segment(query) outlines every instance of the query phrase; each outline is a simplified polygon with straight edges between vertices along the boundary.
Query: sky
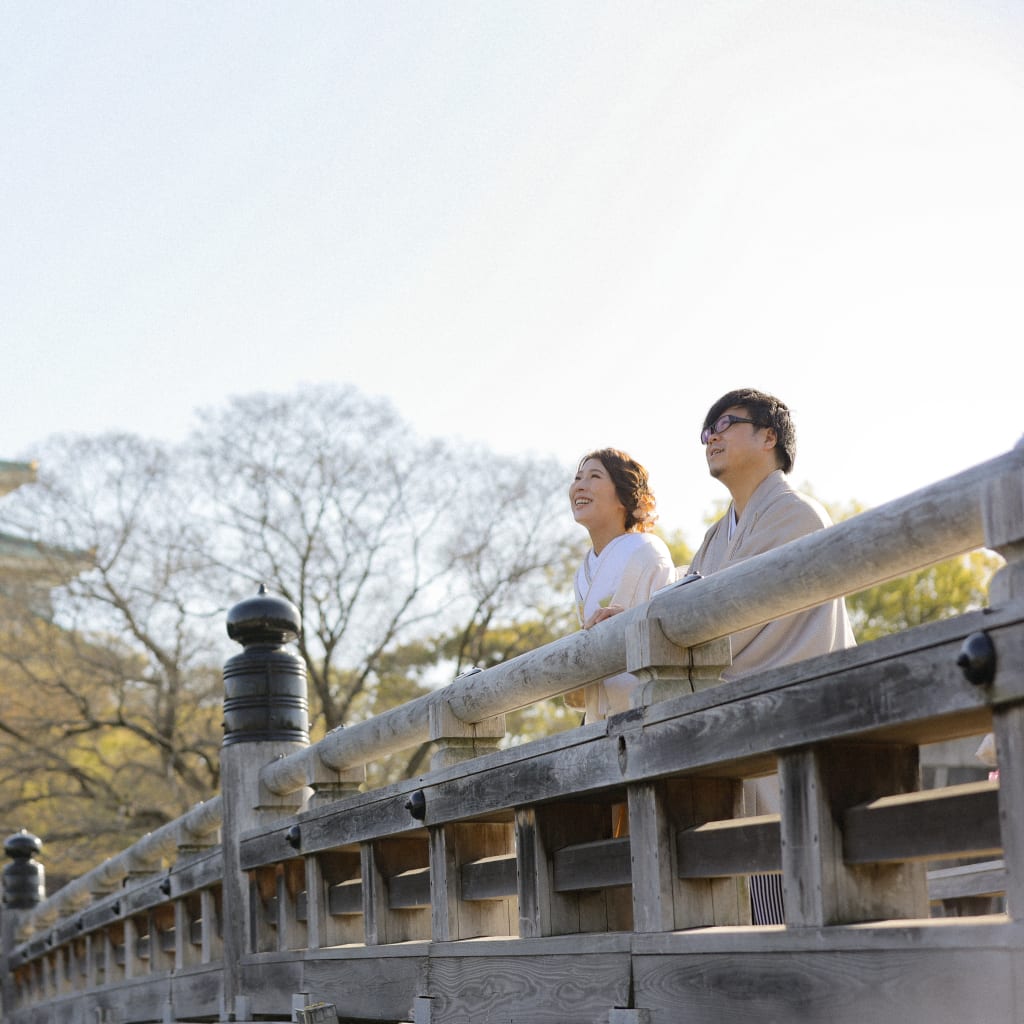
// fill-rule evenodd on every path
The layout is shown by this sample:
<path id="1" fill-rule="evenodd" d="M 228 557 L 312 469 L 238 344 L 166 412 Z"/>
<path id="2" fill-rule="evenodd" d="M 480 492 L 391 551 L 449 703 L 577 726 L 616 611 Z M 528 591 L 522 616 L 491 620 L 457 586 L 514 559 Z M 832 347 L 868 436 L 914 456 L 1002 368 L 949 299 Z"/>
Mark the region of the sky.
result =
<path id="1" fill-rule="evenodd" d="M 1024 4 L 1010 0 L 749 0 L 270 2 L 259 0 L 3 0 L 0 24 L 0 459 L 33 459 L 49 433 L 124 431 L 175 442 L 195 426 L 195 412 L 237 395 L 330 382 L 387 398 L 420 433 L 482 443 L 503 454 L 554 456 L 571 469 L 582 452 L 609 445 L 626 449 L 649 468 L 664 525 L 698 541 L 722 487 L 708 477 L 698 434 L 706 410 L 725 391 L 748 385 L 775 393 L 791 407 L 799 436 L 794 480 L 827 502 L 878 505 L 1011 449 L 1024 433 L 1019 395 L 1024 364 Z"/>

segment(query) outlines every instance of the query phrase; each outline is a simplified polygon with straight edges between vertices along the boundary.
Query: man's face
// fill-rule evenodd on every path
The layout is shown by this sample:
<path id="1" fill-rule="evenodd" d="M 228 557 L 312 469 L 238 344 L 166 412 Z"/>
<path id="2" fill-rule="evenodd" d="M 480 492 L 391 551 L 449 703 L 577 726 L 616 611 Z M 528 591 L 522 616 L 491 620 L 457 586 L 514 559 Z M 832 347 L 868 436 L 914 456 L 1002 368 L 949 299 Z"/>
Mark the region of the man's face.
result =
<path id="1" fill-rule="evenodd" d="M 760 479 L 774 467 L 774 454 L 775 434 L 771 428 L 760 427 L 748 422 L 731 422 L 718 431 L 712 429 L 705 445 L 705 452 L 710 474 L 728 486 L 747 477 Z M 715 423 L 720 424 L 725 417 L 733 416 L 743 420 L 751 419 L 748 410 L 741 406 L 732 406 L 725 410 Z"/>

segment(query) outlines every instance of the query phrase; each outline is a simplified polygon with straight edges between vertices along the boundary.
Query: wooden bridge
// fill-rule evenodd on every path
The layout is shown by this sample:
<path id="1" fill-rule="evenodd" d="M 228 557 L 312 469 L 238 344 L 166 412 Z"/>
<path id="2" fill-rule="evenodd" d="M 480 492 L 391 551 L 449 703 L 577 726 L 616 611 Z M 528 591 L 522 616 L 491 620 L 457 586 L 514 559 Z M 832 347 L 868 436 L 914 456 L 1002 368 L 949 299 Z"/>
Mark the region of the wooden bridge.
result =
<path id="1" fill-rule="evenodd" d="M 40 902 L 7 892 L 3 916 L 3 1024 L 128 1024 L 212 1021 L 414 1022 L 418 1024 L 722 1024 L 792 1022 L 932 1024 L 1020 1024 L 1024 1016 L 1024 446 L 832 528 L 653 599 L 649 604 L 492 669 L 458 678 L 444 689 L 310 744 L 304 738 L 298 689 L 254 730 L 259 702 L 229 692 L 237 679 L 304 679 L 283 642 L 292 627 L 264 597 L 232 613 L 244 654 L 228 663 L 222 793 Z M 984 610 L 764 674 L 718 684 L 732 632 L 984 546 L 1005 557 Z M 643 704 L 628 713 L 528 744 L 501 750 L 505 713 L 627 668 L 646 678 Z M 1000 780 L 921 789 L 920 748 L 992 731 L 998 747 Z M 437 750 L 428 774 L 364 792 L 365 764 L 428 740 Z M 785 926 L 750 925 L 748 877 L 781 871 L 786 911 Z M 780 776 L 781 814 L 745 817 L 741 781 L 775 771 Z M 628 836 L 613 836 L 612 807 L 628 807 Z M 15 849 L 13 868 L 30 870 L 29 851 Z"/>

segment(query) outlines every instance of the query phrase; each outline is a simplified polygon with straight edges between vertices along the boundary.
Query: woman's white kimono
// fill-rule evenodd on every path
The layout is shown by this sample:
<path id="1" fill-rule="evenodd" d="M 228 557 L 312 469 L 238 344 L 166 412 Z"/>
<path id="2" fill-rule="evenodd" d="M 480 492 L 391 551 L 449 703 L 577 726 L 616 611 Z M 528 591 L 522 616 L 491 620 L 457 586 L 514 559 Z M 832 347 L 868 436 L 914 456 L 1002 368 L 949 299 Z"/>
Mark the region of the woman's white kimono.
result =
<path id="1" fill-rule="evenodd" d="M 650 533 L 629 532 L 617 537 L 605 546 L 599 556 L 591 549 L 584 558 L 575 576 L 576 607 L 581 627 L 598 608 L 613 605 L 631 608 L 649 601 L 654 592 L 674 581 L 676 573 L 669 550 L 661 539 Z M 593 721 L 630 709 L 630 695 L 640 683 L 636 677 L 628 673 L 622 673 L 584 687 L 586 721 Z"/>

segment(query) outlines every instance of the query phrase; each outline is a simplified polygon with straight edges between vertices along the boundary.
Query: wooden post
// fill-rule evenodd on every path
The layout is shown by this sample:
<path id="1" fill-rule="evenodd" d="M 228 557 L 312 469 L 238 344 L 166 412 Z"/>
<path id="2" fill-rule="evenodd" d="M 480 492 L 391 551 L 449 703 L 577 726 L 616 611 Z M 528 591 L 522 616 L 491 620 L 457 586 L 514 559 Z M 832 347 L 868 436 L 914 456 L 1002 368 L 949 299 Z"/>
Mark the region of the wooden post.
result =
<path id="1" fill-rule="evenodd" d="M 999 817 L 1006 876 L 1006 894 L 1007 910 L 1014 921 L 1024 921 L 1024 779 L 1020 776 L 1024 768 L 1024 704 L 999 709 L 994 712 L 994 726 L 999 764 Z"/>
<path id="2" fill-rule="evenodd" d="M 511 825 L 500 822 L 465 822 L 430 828 L 431 901 L 432 907 L 432 937 L 436 942 L 485 936 L 508 936 L 516 934 L 517 921 L 514 900 L 507 897 L 467 900 L 463 891 L 462 872 L 466 864 L 514 853 L 514 837 Z"/>
<path id="3" fill-rule="evenodd" d="M 588 891 L 558 892 L 555 887 L 554 866 L 555 853 L 565 847 L 612 837 L 612 805 L 605 803 L 574 803 L 545 804 L 516 811 L 516 846 L 518 865 L 519 934 L 523 938 L 616 930 L 632 930 L 632 908 L 628 890 L 602 889 Z"/>
<path id="4" fill-rule="evenodd" d="M 7 960 L 15 945 L 19 925 L 25 913 L 36 907 L 45 897 L 45 870 L 35 857 L 41 850 L 42 844 L 38 837 L 23 829 L 4 840 L 4 852 L 11 862 L 4 867 L 2 874 L 3 900 L 0 909 L 0 971 L 2 978 L 0 985 L 0 998 L 4 1007 L 13 1007 L 15 1003 L 15 990 Z"/>
<path id="5" fill-rule="evenodd" d="M 986 546 L 996 551 L 1006 560 L 1006 564 L 996 573 L 990 585 L 989 598 L 991 606 L 998 607 L 1024 599 L 1024 476 L 998 476 L 987 484 L 983 502 L 983 514 Z M 1024 437 L 1016 446 L 1019 451 L 1024 447 Z"/>
<path id="6" fill-rule="evenodd" d="M 1024 921 L 1024 783 L 1020 780 L 1024 767 L 1024 708 L 1017 706 L 997 708 L 992 716 L 999 773 L 999 811 L 1006 875 L 1007 911 L 1015 921 Z M 996 551 L 1007 561 L 998 571 L 990 583 L 989 602 L 994 608 L 1024 601 L 1024 478 L 1019 475 L 1012 477 L 998 477 L 988 484 L 983 505 L 986 545 Z M 996 686 L 1001 665 L 996 661 Z M 1024 437 L 1015 448 L 1024 447 Z"/>
<path id="7" fill-rule="evenodd" d="M 439 698 L 428 706 L 429 737 L 437 746 L 430 763 L 431 771 L 442 769 L 497 750 L 500 741 L 506 734 L 505 715 L 500 715 L 475 723 L 466 722 L 456 716 L 445 700 Z"/>
<path id="8" fill-rule="evenodd" d="M 222 894 L 219 890 L 203 889 L 200 894 L 201 946 L 201 964 L 209 964 L 218 961 L 223 956 L 223 937 L 221 911 L 223 904 Z"/>
<path id="9" fill-rule="evenodd" d="M 678 832 L 707 822 L 735 817 L 741 811 L 742 783 L 734 779 L 692 778 L 643 782 L 629 786 L 629 811 L 633 881 L 633 907 L 634 927 L 637 932 L 656 932 L 715 925 L 749 924 L 750 918 L 746 885 L 742 876 L 715 878 L 680 879 L 676 839 Z"/>
<path id="10" fill-rule="evenodd" d="M 361 855 L 351 850 L 330 850 L 306 856 L 307 932 L 309 949 L 315 949 L 327 946 L 364 941 L 361 901 L 357 912 L 353 909 L 346 912 L 333 913 L 331 907 L 332 898 L 331 891 L 334 886 L 358 889 L 361 885 Z"/>
<path id="11" fill-rule="evenodd" d="M 302 627 L 299 613 L 290 602 L 270 596 L 262 585 L 259 594 L 234 606 L 228 613 L 227 628 L 229 636 L 243 645 L 243 652 L 229 659 L 224 666 L 225 697 L 224 706 L 225 735 L 221 750 L 223 889 L 222 931 L 224 971 L 222 1020 L 231 1021 L 245 1011 L 248 1001 L 241 989 L 241 963 L 251 951 L 254 893 L 250 892 L 250 882 L 240 863 L 239 840 L 244 832 L 287 815 L 294 815 L 302 806 L 309 792 L 304 787 L 286 795 L 275 794 L 260 782 L 260 769 L 271 761 L 309 746 L 305 665 L 283 645 L 296 639 Z"/>
<path id="12" fill-rule="evenodd" d="M 300 919 L 299 912 L 300 897 L 306 892 L 306 863 L 304 858 L 298 858 L 281 863 L 279 867 L 277 882 L 278 933 L 278 949 L 283 950 L 307 949 L 307 920 Z"/>
<path id="13" fill-rule="evenodd" d="M 682 695 L 697 692 L 718 684 L 721 680 L 722 670 L 731 664 L 731 640 L 726 636 L 690 648 L 678 646 L 667 637 L 660 618 L 649 616 L 628 624 L 626 632 L 626 656 L 627 670 L 645 682 L 633 702 L 638 705 L 648 705 Z"/>
<path id="14" fill-rule="evenodd" d="M 194 896 L 177 898 L 174 903 L 174 932 L 175 938 L 174 969 L 180 971 L 200 962 L 200 949 L 193 941 L 193 924 L 199 916 L 194 912 L 198 904 L 198 899 Z"/>
<path id="15" fill-rule="evenodd" d="M 362 882 L 365 934 L 366 945 L 379 945 L 414 940 L 428 940 L 430 936 L 430 910 L 428 906 L 400 908 L 391 908 L 391 884 L 393 879 L 407 871 L 429 871 L 429 852 L 427 838 L 402 837 L 377 840 L 362 845 Z"/>
<path id="16" fill-rule="evenodd" d="M 916 746 L 863 743 L 834 743 L 783 753 L 780 757 L 781 832 L 784 900 L 787 926 L 821 926 L 879 919 L 928 917 L 927 883 L 924 864 L 846 865 L 843 858 L 842 819 L 846 808 L 886 795 L 916 791 L 919 787 L 918 750 Z"/>

